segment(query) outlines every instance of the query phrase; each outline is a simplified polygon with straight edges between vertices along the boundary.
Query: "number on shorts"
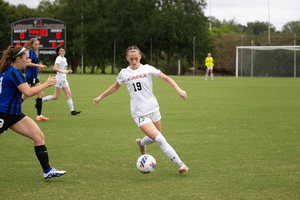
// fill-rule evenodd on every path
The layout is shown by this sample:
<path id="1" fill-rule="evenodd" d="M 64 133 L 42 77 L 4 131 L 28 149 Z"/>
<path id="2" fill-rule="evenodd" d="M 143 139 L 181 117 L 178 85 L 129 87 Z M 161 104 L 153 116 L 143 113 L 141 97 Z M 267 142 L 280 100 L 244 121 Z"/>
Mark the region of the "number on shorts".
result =
<path id="1" fill-rule="evenodd" d="M 4 124 L 4 120 L 2 119 L 0 119 L 0 128 L 2 128 Z"/>
<path id="2" fill-rule="evenodd" d="M 141 83 L 139 82 L 135 83 L 133 83 L 134 91 L 137 92 L 138 90 L 142 90 Z"/>

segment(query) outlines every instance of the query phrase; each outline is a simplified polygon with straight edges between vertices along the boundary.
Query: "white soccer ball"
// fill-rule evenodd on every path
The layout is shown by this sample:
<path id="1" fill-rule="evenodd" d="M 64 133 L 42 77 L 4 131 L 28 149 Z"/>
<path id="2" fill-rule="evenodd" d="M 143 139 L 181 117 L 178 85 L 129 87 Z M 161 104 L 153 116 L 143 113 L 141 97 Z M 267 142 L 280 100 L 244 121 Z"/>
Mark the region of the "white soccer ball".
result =
<path id="1" fill-rule="evenodd" d="M 152 156 L 148 154 L 143 154 L 145 155 L 140 156 L 138 159 L 136 164 L 138 169 L 141 173 L 148 174 L 152 172 L 153 172 L 156 167 L 156 160 Z"/>

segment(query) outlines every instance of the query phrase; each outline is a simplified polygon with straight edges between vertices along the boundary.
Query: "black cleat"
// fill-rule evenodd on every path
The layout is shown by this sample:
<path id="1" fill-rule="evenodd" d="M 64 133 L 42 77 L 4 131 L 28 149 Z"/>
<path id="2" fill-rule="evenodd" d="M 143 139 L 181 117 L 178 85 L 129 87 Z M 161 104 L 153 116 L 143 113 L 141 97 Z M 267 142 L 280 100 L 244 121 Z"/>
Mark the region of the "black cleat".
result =
<path id="1" fill-rule="evenodd" d="M 79 111 L 73 110 L 75 111 L 71 111 L 71 115 L 76 115 L 81 113 L 81 111 Z"/>

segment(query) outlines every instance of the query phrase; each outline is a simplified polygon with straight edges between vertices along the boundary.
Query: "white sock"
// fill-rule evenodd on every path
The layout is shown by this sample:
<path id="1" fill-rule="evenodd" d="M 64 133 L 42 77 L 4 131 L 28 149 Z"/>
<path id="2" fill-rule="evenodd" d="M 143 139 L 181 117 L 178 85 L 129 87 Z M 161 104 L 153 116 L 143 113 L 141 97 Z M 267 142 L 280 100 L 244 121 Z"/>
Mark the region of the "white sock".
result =
<path id="1" fill-rule="evenodd" d="M 52 100 L 52 95 L 48 95 L 48 96 L 42 98 L 42 101 L 48 101 Z"/>
<path id="2" fill-rule="evenodd" d="M 211 80 L 213 80 L 213 74 L 211 74 Z"/>
<path id="3" fill-rule="evenodd" d="M 168 143 L 162 134 L 159 134 L 155 139 L 154 141 L 159 145 L 161 149 L 168 158 L 179 166 L 183 165 L 182 164 L 182 162 L 179 157 L 175 151 Z"/>
<path id="4" fill-rule="evenodd" d="M 205 77 L 205 81 L 207 79 L 208 75 L 206 73 Z"/>
<path id="5" fill-rule="evenodd" d="M 141 141 L 141 143 L 140 141 L 141 146 L 146 146 L 151 144 L 154 143 L 154 140 L 153 140 L 147 136 L 145 136 Z"/>
<path id="6" fill-rule="evenodd" d="M 67 103 L 70 109 L 70 111 L 74 111 L 73 103 L 72 99 L 67 99 Z"/>

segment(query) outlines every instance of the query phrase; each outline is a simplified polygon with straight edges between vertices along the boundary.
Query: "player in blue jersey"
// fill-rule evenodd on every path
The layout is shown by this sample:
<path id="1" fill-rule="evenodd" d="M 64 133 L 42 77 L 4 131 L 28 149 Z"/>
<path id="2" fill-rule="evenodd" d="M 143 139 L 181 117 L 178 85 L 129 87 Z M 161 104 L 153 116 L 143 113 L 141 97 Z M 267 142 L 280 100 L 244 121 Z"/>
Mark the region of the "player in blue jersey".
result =
<path id="1" fill-rule="evenodd" d="M 45 65 L 39 65 L 39 59 L 36 53 L 38 51 L 39 45 L 39 41 L 35 38 L 31 38 L 25 46 L 25 48 L 29 49 L 29 58 L 31 61 L 28 65 L 25 77 L 30 87 L 34 87 L 40 85 L 40 81 L 37 77 L 39 68 L 43 69 L 48 67 Z M 35 106 L 37 110 L 37 115 L 36 120 L 42 121 L 46 121 L 50 119 L 45 117 L 41 114 L 42 108 L 42 103 L 43 93 L 41 90 L 41 92 L 37 94 L 37 96 Z M 24 94 L 22 98 L 24 100 L 27 98 Z"/>
<path id="2" fill-rule="evenodd" d="M 0 63 L 0 135 L 9 128 L 14 131 L 34 141 L 34 146 L 36 155 L 43 169 L 45 179 L 49 179 L 53 177 L 58 177 L 65 174 L 67 172 L 50 167 L 48 155 L 46 145 L 45 147 L 44 135 L 36 123 L 30 118 L 21 112 L 22 99 L 21 98 L 23 94 L 29 97 L 36 95 L 48 87 L 56 84 L 56 79 L 50 76 L 45 83 L 39 85 L 31 88 L 26 81 L 21 71 L 26 67 L 29 61 L 29 52 L 24 47 L 18 46 L 9 46 L 3 53 Z"/>

